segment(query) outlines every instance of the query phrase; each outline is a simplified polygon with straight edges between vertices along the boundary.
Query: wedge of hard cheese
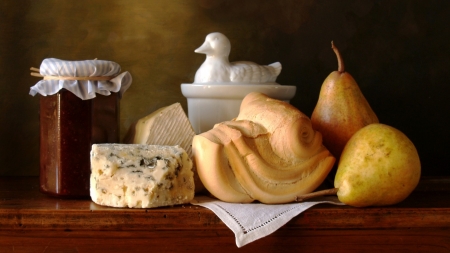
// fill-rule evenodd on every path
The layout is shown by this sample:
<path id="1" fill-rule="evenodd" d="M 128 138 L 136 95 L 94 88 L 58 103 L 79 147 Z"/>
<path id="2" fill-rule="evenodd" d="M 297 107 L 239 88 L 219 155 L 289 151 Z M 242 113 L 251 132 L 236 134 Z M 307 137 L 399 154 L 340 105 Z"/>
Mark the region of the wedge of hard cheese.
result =
<path id="1" fill-rule="evenodd" d="M 124 140 L 124 143 L 137 144 L 160 145 L 166 145 L 171 146 L 178 145 L 183 148 L 192 160 L 192 141 L 195 133 L 189 120 L 180 103 L 174 103 L 174 104 L 161 108 L 146 116 L 140 119 L 134 124 L 130 128 Z M 200 192 L 205 189 L 197 174 L 195 163 L 193 168 L 194 174 L 195 191 Z"/>
<path id="2" fill-rule="evenodd" d="M 194 184 L 192 168 L 192 161 L 187 154 L 184 149 L 178 146 L 167 146 L 132 144 L 93 144 L 91 152 L 91 165 L 90 194 L 93 201 L 98 204 L 108 206 L 117 207 L 146 208 L 175 205 L 188 203 L 194 198 Z"/>
<path id="3" fill-rule="evenodd" d="M 146 116 L 138 120 L 130 129 L 124 141 L 126 143 L 158 145 L 170 145 L 168 146 L 178 145 L 184 149 L 190 157 L 192 154 L 192 140 L 195 133 L 180 103 L 174 103 L 174 104 L 161 108 Z"/>

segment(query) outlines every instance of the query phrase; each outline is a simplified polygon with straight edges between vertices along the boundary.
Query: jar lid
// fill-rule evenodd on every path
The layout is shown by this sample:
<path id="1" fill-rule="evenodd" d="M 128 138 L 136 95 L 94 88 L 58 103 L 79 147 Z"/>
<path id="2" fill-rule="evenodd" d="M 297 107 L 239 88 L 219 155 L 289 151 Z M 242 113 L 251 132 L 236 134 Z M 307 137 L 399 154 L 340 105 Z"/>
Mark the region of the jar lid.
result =
<path id="1" fill-rule="evenodd" d="M 48 58 L 43 60 L 39 69 L 39 74 L 35 73 L 31 75 L 44 77 L 43 79 L 30 88 L 30 95 L 34 96 L 38 93 L 44 96 L 53 95 L 63 88 L 70 91 L 83 100 L 91 99 L 95 97 L 96 93 L 107 96 L 114 92 L 119 93 L 120 98 L 132 83 L 132 77 L 128 71 L 120 73 L 121 69 L 120 65 L 111 61 L 100 60 L 68 61 L 52 58 Z"/>

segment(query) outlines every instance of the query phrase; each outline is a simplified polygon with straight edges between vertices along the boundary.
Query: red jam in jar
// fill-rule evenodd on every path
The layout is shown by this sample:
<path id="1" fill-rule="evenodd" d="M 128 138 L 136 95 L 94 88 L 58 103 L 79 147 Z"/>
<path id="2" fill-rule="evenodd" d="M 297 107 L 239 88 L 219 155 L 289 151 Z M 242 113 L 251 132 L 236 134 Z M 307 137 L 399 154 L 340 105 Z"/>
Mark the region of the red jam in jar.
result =
<path id="1" fill-rule="evenodd" d="M 88 197 L 90 185 L 90 151 L 93 143 L 117 143 L 119 139 L 119 96 L 116 92 L 108 96 L 97 94 L 95 98 L 86 100 L 81 99 L 68 90 L 61 89 L 57 94 L 40 97 L 40 190 L 47 194 L 60 197 Z"/>

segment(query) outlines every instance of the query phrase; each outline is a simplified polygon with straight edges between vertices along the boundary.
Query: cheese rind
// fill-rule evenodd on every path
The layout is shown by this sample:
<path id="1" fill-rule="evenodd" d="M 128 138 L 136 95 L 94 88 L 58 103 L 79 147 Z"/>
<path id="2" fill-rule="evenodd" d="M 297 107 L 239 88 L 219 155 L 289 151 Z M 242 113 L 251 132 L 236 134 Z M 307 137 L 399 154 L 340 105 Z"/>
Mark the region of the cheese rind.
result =
<path id="1" fill-rule="evenodd" d="M 135 124 L 131 126 L 124 141 L 126 143 L 140 144 L 157 145 L 170 145 L 168 146 L 178 145 L 186 151 L 191 158 L 192 154 L 191 149 L 192 144 L 192 140 L 195 135 L 195 133 L 180 103 L 174 103 L 174 104 L 161 108 L 146 116 L 138 120 Z"/>
<path id="2" fill-rule="evenodd" d="M 192 168 L 192 162 L 185 150 L 178 146 L 143 145 L 141 144 L 93 144 L 91 152 L 91 167 L 90 190 L 91 198 L 96 204 L 115 207 L 148 208 L 164 206 L 169 206 L 188 203 L 193 199 L 195 190 L 194 187 L 194 180 Z"/>
<path id="3" fill-rule="evenodd" d="M 189 120 L 180 103 L 175 103 L 168 106 L 163 107 L 140 119 L 130 126 L 128 133 L 124 139 L 124 143 L 136 144 L 159 145 L 166 145 L 171 146 L 178 145 L 184 149 L 192 160 L 192 141 L 194 136 L 196 135 Z M 195 189 L 196 187 L 196 192 L 200 192 L 205 189 L 197 173 L 195 163 L 193 166 Z"/>

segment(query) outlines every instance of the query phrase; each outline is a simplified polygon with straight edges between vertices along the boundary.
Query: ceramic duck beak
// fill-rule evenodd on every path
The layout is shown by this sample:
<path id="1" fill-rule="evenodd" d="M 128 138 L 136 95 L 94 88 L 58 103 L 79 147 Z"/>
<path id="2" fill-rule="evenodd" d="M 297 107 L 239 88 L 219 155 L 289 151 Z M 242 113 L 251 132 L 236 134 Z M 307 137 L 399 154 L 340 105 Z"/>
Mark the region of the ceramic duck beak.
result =
<path id="1" fill-rule="evenodd" d="M 207 55 L 213 52 L 213 50 L 209 42 L 207 41 L 205 41 L 201 46 L 194 51 L 196 53 L 198 53 L 207 54 Z"/>

